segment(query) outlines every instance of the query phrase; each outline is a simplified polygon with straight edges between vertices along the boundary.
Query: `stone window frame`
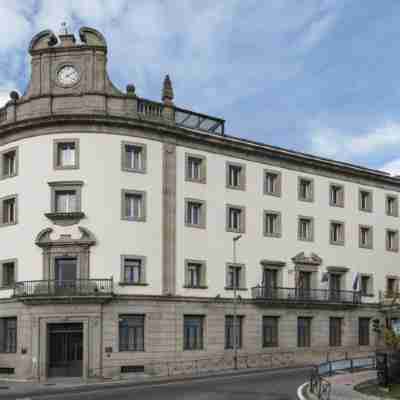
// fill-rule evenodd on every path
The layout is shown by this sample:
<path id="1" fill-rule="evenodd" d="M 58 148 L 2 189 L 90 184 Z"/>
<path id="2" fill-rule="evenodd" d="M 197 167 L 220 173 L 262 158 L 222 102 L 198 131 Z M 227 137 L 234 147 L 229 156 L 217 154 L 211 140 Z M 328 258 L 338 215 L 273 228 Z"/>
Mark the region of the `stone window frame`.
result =
<path id="1" fill-rule="evenodd" d="M 386 214 L 387 216 L 398 217 L 399 215 L 399 208 L 398 195 L 388 194 L 385 197 L 385 208 Z M 392 213 L 389 212 L 389 199 L 393 199 L 395 203 L 395 211 Z"/>
<path id="2" fill-rule="evenodd" d="M 185 205 L 184 209 L 185 215 L 184 213 L 185 226 L 193 228 L 206 229 L 207 212 L 206 201 L 204 200 L 193 198 L 185 198 Z M 189 223 L 187 216 L 188 208 L 189 203 L 196 203 L 200 204 L 200 211 L 199 224 L 195 224 Z"/>
<path id="3" fill-rule="evenodd" d="M 359 207 L 359 211 L 365 212 L 369 212 L 369 213 L 373 212 L 373 191 L 368 189 L 360 188 L 359 189 L 358 199 Z M 369 201 L 368 208 L 362 208 L 362 193 L 368 193 L 369 197 Z"/>
<path id="4" fill-rule="evenodd" d="M 314 202 L 315 195 L 315 191 L 314 178 L 309 177 L 305 176 L 298 176 L 298 191 L 297 189 L 298 195 L 298 200 L 301 201 L 306 202 L 310 202 L 310 203 Z M 306 181 L 310 183 L 311 193 L 310 197 L 308 198 L 302 198 L 300 189 L 302 180 L 303 181 Z"/>
<path id="5" fill-rule="evenodd" d="M 279 330 L 280 320 L 281 315 L 271 315 L 267 314 L 269 315 L 262 315 L 262 347 L 265 348 L 272 348 L 279 347 L 279 334 L 280 328 Z M 266 319 L 270 319 L 274 321 L 274 330 L 275 328 L 276 332 L 274 332 L 273 337 L 274 341 L 269 343 L 266 343 L 265 338 L 264 322 Z"/>
<path id="6" fill-rule="evenodd" d="M 136 222 L 146 222 L 147 218 L 147 192 L 142 190 L 125 189 L 121 189 L 121 220 L 125 221 Z M 142 197 L 142 215 L 140 218 L 134 217 L 130 217 L 125 214 L 126 206 L 125 208 L 126 195 L 130 195 L 128 194 L 137 195 L 141 195 Z"/>
<path id="7" fill-rule="evenodd" d="M 371 317 L 359 316 L 358 321 L 358 345 L 361 346 L 370 346 L 371 338 L 371 322 L 372 318 Z M 361 324 L 361 321 L 365 322 L 366 321 L 368 322 L 366 328 L 367 328 L 365 332 L 362 331 L 362 327 L 366 327 Z M 366 340 L 364 342 L 364 339 L 368 339 Z"/>
<path id="8" fill-rule="evenodd" d="M 230 267 L 239 268 L 240 268 L 240 275 L 239 279 L 240 281 L 238 286 L 235 290 L 242 291 L 247 291 L 246 272 L 246 267 L 244 263 L 241 263 L 227 262 L 225 266 L 225 290 L 233 291 L 235 287 L 228 286 L 228 272 Z"/>
<path id="9" fill-rule="evenodd" d="M 229 350 L 233 349 L 234 345 L 235 336 L 234 335 L 235 330 L 234 327 L 235 326 L 234 321 L 236 319 L 236 325 L 239 329 L 238 330 L 239 333 L 237 343 L 237 349 L 241 349 L 243 347 L 244 327 L 245 315 L 236 315 L 235 319 L 234 318 L 233 314 L 226 314 L 224 320 L 224 349 Z M 227 334 L 232 332 L 232 337 Z"/>
<path id="10" fill-rule="evenodd" d="M 344 246 L 345 244 L 345 236 L 346 238 L 345 229 L 345 222 L 340 220 L 330 220 L 329 225 L 329 242 L 331 245 Z M 342 237 L 341 240 L 335 241 L 333 240 L 332 233 L 332 228 L 333 224 L 337 224 L 341 226 L 342 233 Z"/>
<path id="11" fill-rule="evenodd" d="M 344 208 L 345 202 L 345 186 L 342 184 L 331 182 L 329 185 L 329 205 L 332 207 L 337 207 Z M 334 187 L 337 188 L 339 188 L 341 194 L 340 197 L 340 201 L 336 203 L 333 202 L 332 197 L 332 190 Z"/>
<path id="12" fill-rule="evenodd" d="M 207 184 L 207 167 L 206 163 L 207 159 L 206 156 L 198 154 L 192 153 L 185 153 L 185 181 L 190 182 Z M 193 158 L 201 160 L 200 173 L 200 179 L 191 178 L 189 175 L 189 158 Z"/>
<path id="13" fill-rule="evenodd" d="M 244 206 L 235 205 L 231 204 L 226 204 L 226 230 L 227 232 L 238 233 L 242 234 L 246 232 L 246 207 Z M 229 227 L 229 210 L 232 208 L 239 209 L 241 210 L 240 217 L 240 225 L 239 229 L 234 229 Z"/>
<path id="14" fill-rule="evenodd" d="M 312 242 L 314 242 L 314 217 L 308 216 L 298 215 L 297 233 L 297 237 L 299 241 Z M 310 222 L 311 229 L 311 233 L 310 238 L 301 238 L 300 231 L 300 220 L 302 220 L 303 219 L 308 219 Z"/>
<path id="15" fill-rule="evenodd" d="M 184 281 L 184 286 L 182 287 L 189 289 L 206 289 L 208 288 L 207 283 L 207 264 L 205 260 L 193 259 L 185 259 Z M 200 285 L 196 286 L 190 286 L 189 283 L 189 277 L 188 270 L 189 264 L 196 264 L 200 265 L 201 270 L 200 273 Z"/>
<path id="16" fill-rule="evenodd" d="M 342 317 L 333 316 L 329 317 L 329 347 L 342 347 L 343 345 L 343 340 L 344 318 Z M 336 336 L 335 337 L 335 328 L 333 322 L 338 323 L 338 332 L 336 332 L 340 335 Z M 337 342 L 335 340 L 336 338 Z"/>
<path id="17" fill-rule="evenodd" d="M 118 315 L 118 352 L 126 352 L 141 353 L 145 352 L 146 348 L 146 342 L 147 320 L 147 315 L 143 313 L 122 313 Z M 142 321 L 142 329 L 143 339 L 142 343 L 143 347 L 141 348 L 123 348 L 122 344 L 121 335 L 121 323 L 123 319 L 135 318 L 136 317 L 140 317 Z M 139 325 L 135 326 L 138 327 Z"/>
<path id="18" fill-rule="evenodd" d="M 18 176 L 19 172 L 19 148 L 18 146 L 14 146 L 0 152 L 1 171 L 0 178 L 2 180 L 12 178 Z M 6 175 L 4 172 L 4 156 L 11 152 L 15 152 L 15 166 L 14 173 L 10 175 Z"/>
<path id="19" fill-rule="evenodd" d="M 19 212 L 18 205 L 18 195 L 16 194 L 11 194 L 13 195 L 8 195 L 1 198 L 0 199 L 0 227 L 4 227 L 11 226 L 18 224 L 18 210 Z M 8 223 L 4 222 L 3 218 L 3 214 L 4 202 L 11 199 L 15 199 L 14 210 L 14 221 Z"/>
<path id="20" fill-rule="evenodd" d="M 400 279 L 399 276 L 393 275 L 394 274 L 389 274 L 385 276 L 385 291 L 387 294 L 387 295 L 391 296 L 399 291 L 399 283 Z M 388 289 L 388 282 L 389 280 L 393 280 L 394 282 L 394 291 L 392 292 L 391 293 Z"/>
<path id="21" fill-rule="evenodd" d="M 361 274 L 360 275 L 360 292 L 362 297 L 374 297 L 373 291 L 374 293 L 374 285 L 373 274 L 371 273 L 363 273 Z M 362 288 L 362 279 L 363 277 L 367 277 L 369 279 L 368 284 L 367 293 L 363 293 Z"/>
<path id="22" fill-rule="evenodd" d="M 263 191 L 264 195 L 268 195 L 277 197 L 281 197 L 282 195 L 282 172 L 277 170 L 271 169 L 264 169 L 263 172 Z M 266 183 L 267 179 L 267 174 L 272 174 L 277 176 L 277 191 L 273 192 L 268 192 Z"/>
<path id="23" fill-rule="evenodd" d="M 17 282 L 18 266 L 18 259 L 16 258 L 10 258 L 8 259 L 4 259 L 0 260 L 0 289 L 10 289 L 14 286 L 12 285 L 5 285 L 3 284 L 4 280 L 4 273 L 3 269 L 5 264 L 9 263 L 13 263 L 14 265 L 14 282 Z"/>
<path id="24" fill-rule="evenodd" d="M 231 161 L 226 161 L 226 188 L 231 189 L 245 191 L 246 189 L 246 164 L 244 163 L 235 162 Z M 229 184 L 230 167 L 240 167 L 241 169 L 239 180 L 239 185 L 237 186 L 233 186 Z"/>
<path id="25" fill-rule="evenodd" d="M 56 170 L 72 170 L 79 169 L 80 167 L 80 139 L 78 138 L 61 138 L 59 139 L 53 139 L 53 169 Z M 59 164 L 58 159 L 58 148 L 59 144 L 64 144 L 67 143 L 74 143 L 75 147 L 75 164 L 72 166 L 63 166 Z"/>
<path id="26" fill-rule="evenodd" d="M 282 236 L 282 214 L 280 211 L 268 210 L 264 210 L 263 213 L 263 233 L 265 237 L 281 238 Z M 273 215 L 277 216 L 277 225 L 278 227 L 277 232 L 269 233 L 266 228 L 267 215 Z"/>
<path id="27" fill-rule="evenodd" d="M 124 254 L 120 256 L 120 280 L 119 285 L 122 286 L 148 286 L 147 279 L 147 257 L 145 256 L 128 254 Z M 141 261 L 141 281 L 136 283 L 130 282 L 125 281 L 125 263 L 126 259 L 130 259 L 139 260 Z"/>
<path id="28" fill-rule="evenodd" d="M 297 317 L 297 347 L 300 348 L 308 348 L 312 347 L 313 331 L 313 318 L 314 317 L 305 315 L 306 316 L 300 315 L 298 316 Z M 308 336 L 304 336 L 303 340 L 301 340 L 300 331 L 300 320 L 308 321 L 307 322 L 307 326 L 309 329 L 309 334 Z M 300 342 L 304 342 L 304 344 L 302 343 Z"/>
<path id="29" fill-rule="evenodd" d="M 367 249 L 372 250 L 373 248 L 373 226 L 371 225 L 359 224 L 358 232 L 359 240 L 359 248 Z M 361 237 L 361 229 L 364 228 L 368 228 L 369 230 L 369 240 L 368 238 L 369 243 L 365 244 L 366 245 L 362 244 Z"/>
<path id="30" fill-rule="evenodd" d="M 44 214 L 46 217 L 51 220 L 54 224 L 62 226 L 67 226 L 75 224 L 79 222 L 86 215 L 82 211 L 82 188 L 85 182 L 81 181 L 52 181 L 47 183 L 50 188 L 50 212 Z M 76 195 L 76 210 L 71 212 L 61 212 L 56 210 L 56 200 L 57 192 L 61 191 L 75 191 Z"/>
<path id="31" fill-rule="evenodd" d="M 183 341 L 183 351 L 202 351 L 206 350 L 206 339 L 207 325 L 206 327 L 207 321 L 207 316 L 203 314 L 190 313 L 186 313 L 182 315 Z M 190 348 L 186 347 L 186 319 L 192 319 L 198 319 L 200 322 L 200 342 L 198 346 L 194 348 L 190 347 Z"/>
<path id="32" fill-rule="evenodd" d="M 121 170 L 125 172 L 129 172 L 146 174 L 147 172 L 147 145 L 146 143 L 142 143 L 129 141 L 122 141 L 121 144 Z M 142 164 L 143 164 L 142 168 L 137 169 L 129 167 L 127 163 L 126 153 L 125 148 L 126 150 L 126 146 L 130 146 L 134 147 L 141 148 L 142 152 Z"/>
<path id="33" fill-rule="evenodd" d="M 387 228 L 385 231 L 385 238 L 386 246 L 385 246 L 387 251 L 392 252 L 399 252 L 399 231 L 400 230 L 396 229 Z M 389 248 L 389 233 L 394 233 L 395 235 L 395 247 L 393 248 Z"/>
<path id="34" fill-rule="evenodd" d="M 265 270 L 276 271 L 277 275 L 277 287 L 282 287 L 283 283 L 283 269 L 286 265 L 286 262 L 283 261 L 273 260 L 264 259 L 260 261 L 261 271 L 262 278 L 261 281 L 264 284 L 261 286 L 265 287 L 266 285 L 264 281 L 264 272 Z"/>
<path id="35" fill-rule="evenodd" d="M 1 327 L 1 331 L 4 332 L 4 337 L 2 337 L 2 345 L 0 348 L 0 354 L 16 354 L 18 347 L 18 317 L 14 315 L 5 315 L 0 318 L 0 324 L 4 326 Z M 9 338 L 7 330 L 9 329 L 8 324 L 10 320 L 15 321 L 15 329 L 12 330 L 13 334 L 13 339 L 10 344 L 8 341 Z"/>

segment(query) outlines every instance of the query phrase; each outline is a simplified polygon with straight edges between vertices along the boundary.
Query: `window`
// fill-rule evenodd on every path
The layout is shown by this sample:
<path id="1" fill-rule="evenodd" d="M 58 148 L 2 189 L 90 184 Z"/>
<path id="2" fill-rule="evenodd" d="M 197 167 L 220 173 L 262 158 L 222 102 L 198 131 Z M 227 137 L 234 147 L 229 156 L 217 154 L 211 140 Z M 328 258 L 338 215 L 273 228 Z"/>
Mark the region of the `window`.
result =
<path id="1" fill-rule="evenodd" d="M 63 139 L 59 140 L 54 140 L 54 169 L 75 169 L 79 168 L 79 139 Z"/>
<path id="2" fill-rule="evenodd" d="M 359 246 L 360 248 L 371 249 L 373 248 L 373 234 L 372 227 L 370 226 L 360 225 L 359 228 Z"/>
<path id="3" fill-rule="evenodd" d="M 137 143 L 126 142 L 122 142 L 122 170 L 130 172 L 138 172 L 142 173 L 146 172 L 146 159 L 147 153 L 145 144 Z"/>
<path id="4" fill-rule="evenodd" d="M 310 347 L 311 343 L 311 318 L 309 317 L 299 317 L 298 320 L 297 339 L 297 343 L 298 347 Z"/>
<path id="5" fill-rule="evenodd" d="M 313 179 L 299 177 L 298 180 L 298 199 L 302 201 L 307 201 L 312 202 L 314 199 Z"/>
<path id="6" fill-rule="evenodd" d="M 342 318 L 331 317 L 329 321 L 329 344 L 331 347 L 340 346 L 342 345 Z"/>
<path id="7" fill-rule="evenodd" d="M 236 316 L 236 323 L 234 324 L 234 317 L 230 315 L 225 317 L 225 349 L 233 349 L 234 347 L 235 333 L 236 335 L 236 348 L 242 348 L 242 326 L 243 316 Z"/>
<path id="8" fill-rule="evenodd" d="M 204 156 L 198 155 L 186 154 L 186 180 L 192 182 L 205 183 L 206 181 L 206 159 Z"/>
<path id="9" fill-rule="evenodd" d="M 206 224 L 206 204 L 203 200 L 189 199 L 185 199 L 185 222 L 186 226 L 201 228 L 205 228 Z"/>
<path id="10" fill-rule="evenodd" d="M 398 230 L 394 230 L 388 229 L 386 231 L 386 248 L 388 251 L 397 252 L 398 252 L 399 248 L 399 239 Z"/>
<path id="11" fill-rule="evenodd" d="M 361 278 L 361 295 L 364 296 L 371 296 L 373 295 L 372 280 L 372 276 L 370 275 L 362 275 Z"/>
<path id="12" fill-rule="evenodd" d="M 203 350 L 203 326 L 204 316 L 198 316 L 184 315 L 184 350 Z"/>
<path id="13" fill-rule="evenodd" d="M 331 184 L 330 187 L 330 205 L 336 207 L 344 207 L 344 187 L 341 185 L 335 184 Z"/>
<path id="14" fill-rule="evenodd" d="M 17 317 L 9 317 L 7 318 L 0 318 L 0 353 L 16 353 L 17 345 Z"/>
<path id="15" fill-rule="evenodd" d="M 78 211 L 77 206 L 77 195 L 75 190 L 56 190 L 55 193 L 55 212 L 62 212 L 66 213 L 70 212 L 74 212 Z"/>
<path id="16" fill-rule="evenodd" d="M 226 275 L 226 290 L 231 290 L 235 288 L 238 289 L 245 289 L 245 268 L 243 264 L 227 264 Z"/>
<path id="17" fill-rule="evenodd" d="M 369 346 L 370 344 L 370 318 L 368 318 L 362 317 L 364 318 L 359 318 L 359 345 L 362 346 Z"/>
<path id="18" fill-rule="evenodd" d="M 226 164 L 227 175 L 226 180 L 226 184 L 228 188 L 234 189 L 245 190 L 245 165 L 236 163 L 228 162 Z"/>
<path id="19" fill-rule="evenodd" d="M 206 265 L 204 261 L 190 260 L 186 260 L 185 264 L 185 288 L 206 288 Z"/>
<path id="20" fill-rule="evenodd" d="M 144 333 L 145 315 L 120 315 L 119 318 L 119 351 L 144 351 Z"/>
<path id="21" fill-rule="evenodd" d="M 370 191 L 364 190 L 360 190 L 359 193 L 359 209 L 362 211 L 368 212 L 372 212 L 373 202 L 372 196 L 372 192 Z"/>
<path id="22" fill-rule="evenodd" d="M 390 297 L 394 295 L 398 290 L 398 282 L 397 278 L 393 277 L 387 277 L 386 282 L 386 287 L 387 295 Z"/>
<path id="23" fill-rule="evenodd" d="M 229 232 L 244 233 L 245 231 L 245 208 L 240 206 L 228 205 L 226 206 L 227 218 L 227 223 L 226 230 Z"/>
<path id="24" fill-rule="evenodd" d="M 272 211 L 264 211 L 264 236 L 273 237 L 281 237 L 281 214 L 280 212 Z"/>
<path id="25" fill-rule="evenodd" d="M 17 223 L 17 195 L 10 195 L 12 196 L 7 196 L 2 198 L 0 203 L 1 207 L 1 225 L 12 225 Z"/>
<path id="26" fill-rule="evenodd" d="M 309 217 L 299 217 L 298 222 L 298 239 L 302 241 L 312 241 L 314 240 L 313 235 L 313 218 Z"/>
<path id="27" fill-rule="evenodd" d="M 142 222 L 146 220 L 146 204 L 145 206 L 146 198 L 146 193 L 142 191 L 130 190 L 122 190 L 122 219 L 132 221 L 140 221 Z"/>
<path id="28" fill-rule="evenodd" d="M 138 256 L 123 255 L 121 258 L 121 264 L 122 268 L 121 275 L 121 284 L 142 285 L 146 284 L 145 270 L 146 258 L 142 256 Z"/>
<path id="29" fill-rule="evenodd" d="M 337 221 L 331 221 L 330 224 L 330 243 L 334 245 L 344 245 L 345 235 L 345 227 L 343 222 Z"/>
<path id="30" fill-rule="evenodd" d="M 2 162 L 1 168 L 2 166 L 1 176 L 3 179 L 15 176 L 18 174 L 18 155 L 17 148 L 13 148 L 5 151 L 1 153 L 1 164 Z"/>
<path id="31" fill-rule="evenodd" d="M 0 262 L 1 270 L 1 287 L 12 287 L 14 284 L 16 280 L 16 260 L 14 259 L 12 260 L 8 260 L 2 261 Z"/>
<path id="32" fill-rule="evenodd" d="M 263 337 L 263 347 L 277 347 L 278 345 L 278 341 L 279 333 L 278 331 L 279 317 L 274 317 L 264 316 L 262 321 L 263 325 L 263 329 L 262 333 Z"/>
<path id="33" fill-rule="evenodd" d="M 386 198 L 386 213 L 387 215 L 397 217 L 398 215 L 398 200 L 397 196 L 389 195 L 387 195 Z"/>
<path id="34" fill-rule="evenodd" d="M 276 171 L 266 170 L 264 170 L 264 194 L 269 195 L 277 196 L 281 196 L 281 173 Z"/>

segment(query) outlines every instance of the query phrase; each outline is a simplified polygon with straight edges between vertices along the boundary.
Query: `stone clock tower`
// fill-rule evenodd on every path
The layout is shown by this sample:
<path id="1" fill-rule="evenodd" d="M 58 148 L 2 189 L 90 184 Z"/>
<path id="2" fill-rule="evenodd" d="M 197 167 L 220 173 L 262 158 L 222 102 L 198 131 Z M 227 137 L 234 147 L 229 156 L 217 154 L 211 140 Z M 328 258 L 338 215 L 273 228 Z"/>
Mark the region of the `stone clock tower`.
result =
<path id="1" fill-rule="evenodd" d="M 116 88 L 109 79 L 106 68 L 107 58 L 107 47 L 106 42 L 102 34 L 93 28 L 84 27 L 79 30 L 79 41 L 71 34 L 66 31 L 57 37 L 52 31 L 46 30 L 39 33 L 32 39 L 28 50 L 32 57 L 32 72 L 31 79 L 26 92 L 21 98 L 13 99 L 19 105 L 15 111 L 15 120 L 54 114 L 114 114 L 128 116 L 134 114 L 136 108 L 132 101 L 135 96 L 125 94 Z"/>

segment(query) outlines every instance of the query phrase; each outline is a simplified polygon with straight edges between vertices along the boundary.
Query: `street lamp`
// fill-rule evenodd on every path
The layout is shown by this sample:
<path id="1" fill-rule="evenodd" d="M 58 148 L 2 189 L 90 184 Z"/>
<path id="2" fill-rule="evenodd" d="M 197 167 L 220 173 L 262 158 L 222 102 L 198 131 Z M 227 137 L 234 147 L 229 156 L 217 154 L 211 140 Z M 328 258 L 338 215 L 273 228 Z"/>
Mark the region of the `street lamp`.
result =
<path id="1" fill-rule="evenodd" d="M 237 322 L 237 299 L 238 301 L 237 295 L 238 281 L 236 273 L 234 276 L 233 283 L 233 339 L 234 361 L 234 369 L 238 369 L 237 357 L 238 347 L 237 338 L 238 334 L 237 329 L 238 329 Z M 235 264 L 237 263 L 236 256 L 236 243 L 241 239 L 242 235 L 238 235 L 233 238 L 233 263 Z"/>

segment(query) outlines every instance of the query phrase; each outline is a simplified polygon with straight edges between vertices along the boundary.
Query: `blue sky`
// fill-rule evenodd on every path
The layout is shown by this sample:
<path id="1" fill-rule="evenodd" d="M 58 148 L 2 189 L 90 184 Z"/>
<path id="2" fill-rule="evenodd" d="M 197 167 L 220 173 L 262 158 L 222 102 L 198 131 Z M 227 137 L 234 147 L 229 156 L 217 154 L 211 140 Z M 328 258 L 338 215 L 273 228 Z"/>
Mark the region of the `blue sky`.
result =
<path id="1" fill-rule="evenodd" d="M 61 22 L 66 21 L 75 33 L 83 25 L 95 27 L 106 36 L 109 48 L 109 73 L 115 84 L 124 90 L 127 83 L 134 83 L 139 96 L 159 100 L 163 76 L 169 72 L 174 85 L 176 105 L 227 119 L 227 133 L 279 146 L 386 170 L 392 173 L 400 173 L 400 69 L 398 65 L 400 54 L 400 0 L 369 1 L 365 0 L 222 0 L 145 0 L 13 0 L 0 0 L 0 101 L 4 102 L 12 88 L 24 92 L 29 76 L 29 58 L 26 51 L 31 37 L 41 29 L 52 29 L 58 34 Z"/>

